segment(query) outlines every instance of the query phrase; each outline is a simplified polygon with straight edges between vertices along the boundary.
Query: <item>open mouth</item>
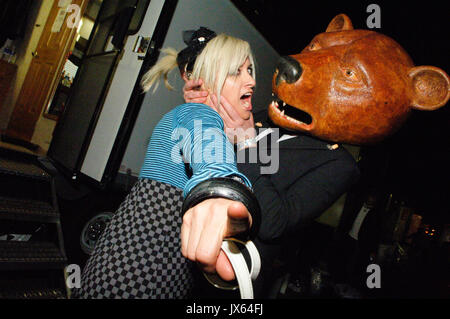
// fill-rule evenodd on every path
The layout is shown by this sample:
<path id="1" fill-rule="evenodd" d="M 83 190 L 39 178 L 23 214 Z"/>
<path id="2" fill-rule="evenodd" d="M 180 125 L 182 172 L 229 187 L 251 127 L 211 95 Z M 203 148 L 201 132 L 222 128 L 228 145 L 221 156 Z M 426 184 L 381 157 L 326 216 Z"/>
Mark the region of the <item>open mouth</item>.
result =
<path id="1" fill-rule="evenodd" d="M 244 94 L 239 98 L 243 99 L 247 99 L 251 97 L 252 95 L 252 93 L 248 93 L 250 92 Z"/>
<path id="2" fill-rule="evenodd" d="M 291 122 L 295 124 L 302 125 L 308 125 L 312 124 L 312 116 L 307 113 L 301 110 L 286 103 L 273 93 L 272 94 L 272 98 L 273 100 L 271 104 L 272 109 L 282 117 Z"/>
<path id="3" fill-rule="evenodd" d="M 240 98 L 243 103 L 245 109 L 251 111 L 252 107 L 251 108 L 251 103 L 252 93 L 250 92 L 247 93 L 242 95 Z"/>

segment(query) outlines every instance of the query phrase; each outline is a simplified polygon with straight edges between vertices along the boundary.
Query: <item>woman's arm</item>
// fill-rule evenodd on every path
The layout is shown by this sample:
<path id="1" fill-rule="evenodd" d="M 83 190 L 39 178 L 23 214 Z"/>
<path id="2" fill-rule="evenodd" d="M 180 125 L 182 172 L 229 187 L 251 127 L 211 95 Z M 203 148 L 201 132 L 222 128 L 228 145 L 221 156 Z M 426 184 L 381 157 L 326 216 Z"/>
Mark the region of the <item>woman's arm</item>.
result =
<path id="1" fill-rule="evenodd" d="M 192 171 L 192 176 L 185 186 L 184 191 L 185 195 L 200 182 L 215 177 L 229 177 L 233 176 L 237 177 L 246 185 L 251 188 L 251 183 L 245 175 L 239 172 L 236 166 L 236 156 L 233 145 L 229 141 L 224 131 L 224 126 L 221 118 L 218 113 L 208 106 L 201 104 L 191 104 L 179 113 L 179 128 L 185 129 L 189 134 L 190 138 L 186 138 L 181 146 L 181 151 L 185 160 L 189 165 Z"/>
<path id="2" fill-rule="evenodd" d="M 251 214 L 242 203 L 222 198 L 212 198 L 204 201 L 191 208 L 184 214 L 181 232 L 182 248 L 182 254 L 188 259 L 197 263 L 203 271 L 210 272 L 216 271 L 223 280 L 234 280 L 234 272 L 227 258 L 221 250 L 221 244 L 224 238 L 234 236 L 247 230 L 252 224 Z M 192 170 L 192 176 L 184 188 L 185 197 L 199 182 L 215 177 L 238 176 L 248 187 L 252 187 L 250 181 L 237 170 L 234 150 L 223 130 L 223 123 L 218 113 L 205 105 L 191 104 L 189 109 L 179 116 L 179 126 L 187 130 L 191 136 L 181 145 L 181 151 Z"/>

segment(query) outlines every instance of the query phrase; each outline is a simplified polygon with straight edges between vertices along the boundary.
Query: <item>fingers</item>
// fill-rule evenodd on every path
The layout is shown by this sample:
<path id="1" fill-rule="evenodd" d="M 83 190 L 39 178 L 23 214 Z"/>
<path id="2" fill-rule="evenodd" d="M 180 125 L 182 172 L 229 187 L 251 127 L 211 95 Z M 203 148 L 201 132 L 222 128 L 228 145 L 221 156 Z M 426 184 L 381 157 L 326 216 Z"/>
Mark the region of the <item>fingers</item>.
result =
<path id="1" fill-rule="evenodd" d="M 186 258 L 191 259 L 188 257 L 189 237 L 191 229 L 192 215 L 193 208 L 191 208 L 184 214 L 183 218 L 183 222 L 181 228 L 181 247 L 182 255 Z"/>
<path id="2" fill-rule="evenodd" d="M 234 272 L 227 258 L 221 252 L 221 247 L 223 239 L 247 230 L 250 216 L 244 205 L 238 202 L 222 198 L 207 199 L 186 212 L 183 218 L 183 224 L 181 228 L 181 248 L 183 256 L 197 263 L 202 270 L 210 273 L 216 271 L 225 280 L 232 280 L 234 277 Z"/>
<path id="3" fill-rule="evenodd" d="M 186 91 L 184 94 L 184 99 L 186 103 L 202 103 L 204 104 L 207 100 L 208 92 L 206 91 Z"/>
<path id="4" fill-rule="evenodd" d="M 208 256 L 209 253 L 204 247 L 202 252 L 199 248 L 199 243 L 203 233 L 204 226 L 209 222 L 208 217 L 205 213 L 206 210 L 202 210 L 202 207 L 193 207 L 187 211 L 183 217 L 183 223 L 181 229 L 181 247 L 183 256 L 193 261 L 199 262 L 202 264 L 206 264 L 207 268 L 212 262 L 204 255 Z M 213 245 L 212 249 L 216 249 Z M 213 256 L 208 258 L 215 258 Z"/>
<path id="5" fill-rule="evenodd" d="M 228 101 L 224 96 L 221 96 L 220 101 L 220 105 L 218 104 L 218 100 L 216 95 L 214 93 L 211 97 L 211 99 L 216 108 L 219 112 L 226 126 L 230 128 L 237 128 L 241 126 L 242 119 L 231 104 Z"/>
<path id="6" fill-rule="evenodd" d="M 251 220 L 251 216 L 248 211 L 246 207 L 242 203 L 238 202 L 234 202 L 230 205 L 229 205 L 227 210 L 228 222 L 226 233 L 226 237 L 229 237 L 245 231 L 246 231 L 251 223 L 249 219 Z M 235 273 L 231 264 L 225 253 L 221 250 L 217 259 L 216 270 L 219 276 L 226 281 L 230 281 L 235 279 Z"/>
<path id="7" fill-rule="evenodd" d="M 195 255 L 196 259 L 200 266 L 204 271 L 212 273 L 212 272 L 216 271 L 216 266 L 218 257 L 220 253 L 222 244 L 223 238 L 220 231 L 214 227 L 205 227 L 202 232 L 201 237 L 197 244 Z M 218 225 L 223 224 L 219 221 L 212 220 L 210 225 Z"/>
<path id="8" fill-rule="evenodd" d="M 235 274 L 232 266 L 231 263 L 225 253 L 221 250 L 217 259 L 216 270 L 217 274 L 224 280 L 226 281 L 230 281 L 235 279 Z"/>
<path id="9" fill-rule="evenodd" d="M 219 115 L 221 113 L 220 110 L 221 108 L 218 102 L 216 94 L 212 94 L 210 98 L 211 98 L 212 105 L 213 109 L 215 109 L 218 113 L 219 111 Z"/>
<path id="10" fill-rule="evenodd" d="M 183 92 L 188 91 L 199 89 L 203 83 L 202 79 L 192 79 L 194 80 L 189 80 L 185 82 L 185 84 L 183 88 Z"/>
<path id="11" fill-rule="evenodd" d="M 201 89 L 203 83 L 204 82 L 200 79 L 196 80 L 187 80 L 183 88 L 183 96 L 186 103 L 205 103 L 207 99 L 208 93 L 208 91 L 204 90 Z"/>
<path id="12" fill-rule="evenodd" d="M 238 116 L 236 117 L 237 112 L 235 112 L 233 108 L 223 96 L 221 98 L 220 105 L 218 104 L 217 97 L 214 93 L 211 97 L 211 100 L 215 107 L 215 109 L 219 114 L 224 122 L 224 126 L 225 132 L 229 140 L 233 144 L 237 142 L 236 129 L 239 129 L 242 125 L 242 119 Z M 229 113 L 227 109 L 232 109 Z"/>
<path id="13" fill-rule="evenodd" d="M 209 272 L 214 272 L 221 245 L 223 238 L 223 230 L 226 224 L 227 212 L 226 211 L 228 200 L 221 198 L 216 198 L 204 201 L 190 209 L 184 214 L 181 235 L 182 246 L 181 244 L 183 256 L 198 263 L 203 270 Z"/>
<path id="14" fill-rule="evenodd" d="M 253 115 L 251 112 L 248 119 L 243 119 L 232 105 L 228 101 L 225 97 L 221 96 L 220 105 L 217 101 L 217 96 L 214 94 L 211 95 L 211 100 L 216 110 L 219 114 L 224 122 L 225 130 L 227 136 L 231 143 L 236 143 L 256 136 L 256 131 L 254 127 L 254 122 Z"/>
<path id="15" fill-rule="evenodd" d="M 197 254 L 197 248 L 199 244 L 200 238 L 202 234 L 201 230 L 202 230 L 201 220 L 198 218 L 192 218 L 191 225 L 189 233 L 188 243 L 186 251 L 187 255 L 187 259 L 194 260 L 198 259 Z M 195 211 L 192 213 L 195 214 Z"/>
<path id="16" fill-rule="evenodd" d="M 234 202 L 231 202 L 227 209 L 227 214 L 230 219 L 234 219 L 239 220 L 248 219 L 249 215 L 250 215 L 248 210 L 244 204 L 240 202 L 236 201 L 232 201 Z"/>
<path id="17" fill-rule="evenodd" d="M 214 93 L 211 97 L 211 100 L 215 109 L 219 114 L 224 122 L 225 129 L 226 128 L 232 128 L 236 125 L 233 120 L 228 114 L 225 110 L 222 103 L 223 103 L 223 98 L 221 98 L 221 102 L 219 106 L 218 102 L 217 97 Z"/>
<path id="18" fill-rule="evenodd" d="M 191 228 L 191 217 L 192 209 L 187 211 L 183 220 L 183 224 L 181 230 L 182 253 L 184 257 L 193 260 L 198 261 L 199 265 L 201 269 L 207 272 L 214 273 L 213 267 L 207 265 L 214 265 L 214 260 L 208 262 L 208 256 L 198 257 L 193 256 L 194 249 L 189 249 L 190 252 L 188 253 L 189 236 Z M 235 274 L 232 266 L 229 260 L 224 252 L 220 248 L 222 240 L 221 238 L 216 244 L 213 249 L 217 249 L 217 245 L 219 245 L 219 254 L 216 261 L 215 265 L 215 269 L 217 273 L 222 279 L 226 281 L 230 281 L 235 279 Z M 192 239 L 196 236 L 192 236 L 190 240 L 195 241 Z"/>
<path id="19" fill-rule="evenodd" d="M 234 202 L 228 206 L 227 213 L 228 218 L 227 221 L 227 227 L 225 231 L 225 236 L 230 237 L 246 231 L 250 227 L 251 223 L 251 216 L 249 212 L 245 206 L 240 202 Z"/>
<path id="20" fill-rule="evenodd" d="M 221 104 L 222 108 L 226 113 L 229 117 L 229 118 L 235 122 L 239 122 L 243 120 L 242 119 L 236 111 L 235 109 L 228 101 L 224 96 L 221 96 Z"/>

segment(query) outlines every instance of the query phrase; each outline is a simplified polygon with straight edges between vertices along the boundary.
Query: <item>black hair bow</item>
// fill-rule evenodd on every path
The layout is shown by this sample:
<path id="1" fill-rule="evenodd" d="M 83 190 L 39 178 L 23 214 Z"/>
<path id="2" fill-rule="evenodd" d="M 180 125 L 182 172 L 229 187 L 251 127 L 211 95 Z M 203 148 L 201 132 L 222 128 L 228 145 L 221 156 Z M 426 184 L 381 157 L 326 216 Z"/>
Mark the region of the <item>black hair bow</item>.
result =
<path id="1" fill-rule="evenodd" d="M 197 56 L 201 53 L 203 49 L 210 40 L 216 36 L 215 32 L 205 27 L 201 27 L 197 30 L 187 30 L 182 32 L 183 40 L 187 46 L 187 47 L 178 53 L 177 59 L 177 63 L 181 72 L 192 72 L 193 67 L 195 63 Z"/>

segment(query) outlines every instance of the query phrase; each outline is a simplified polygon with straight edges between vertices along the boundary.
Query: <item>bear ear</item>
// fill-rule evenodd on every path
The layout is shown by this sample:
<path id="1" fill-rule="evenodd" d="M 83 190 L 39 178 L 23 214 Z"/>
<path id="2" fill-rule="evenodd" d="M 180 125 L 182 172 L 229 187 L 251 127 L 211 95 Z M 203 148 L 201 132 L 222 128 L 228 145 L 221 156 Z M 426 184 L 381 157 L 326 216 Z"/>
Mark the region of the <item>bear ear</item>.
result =
<path id="1" fill-rule="evenodd" d="M 411 80 L 412 86 L 412 107 L 419 110 L 428 110 L 430 111 L 435 110 L 445 105 L 448 101 L 450 97 L 450 78 L 444 71 L 439 68 L 431 66 L 420 66 L 410 69 L 408 74 Z"/>
<path id="2" fill-rule="evenodd" d="M 349 17 L 345 14 L 340 14 L 336 16 L 335 16 L 329 24 L 326 30 L 326 32 L 332 32 L 348 30 L 353 30 L 353 26 L 351 21 Z"/>

